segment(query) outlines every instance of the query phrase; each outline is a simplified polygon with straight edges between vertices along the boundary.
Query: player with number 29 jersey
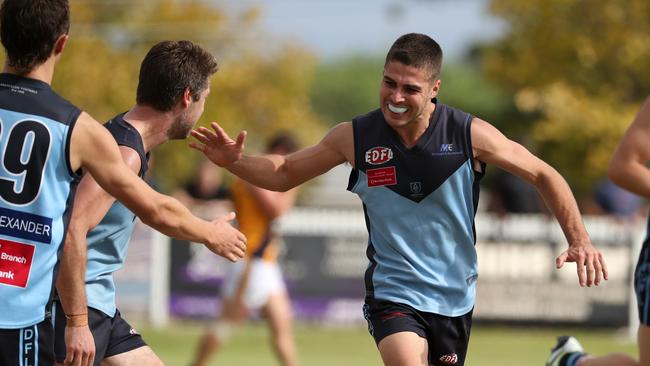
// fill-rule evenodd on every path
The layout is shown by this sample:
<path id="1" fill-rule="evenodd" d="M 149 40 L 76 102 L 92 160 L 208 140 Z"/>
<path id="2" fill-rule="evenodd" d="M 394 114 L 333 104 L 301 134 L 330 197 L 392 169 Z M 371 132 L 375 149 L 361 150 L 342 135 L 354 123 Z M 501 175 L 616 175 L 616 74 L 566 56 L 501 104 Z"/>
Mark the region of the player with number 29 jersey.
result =
<path id="1" fill-rule="evenodd" d="M 54 92 L 47 83 L 2 72 L 0 76 L 0 191 L 0 313 L 0 329 L 17 329 L 36 324 L 49 317 L 49 307 L 54 287 L 56 263 L 62 246 L 78 177 L 70 168 L 69 147 L 72 129 L 81 111 Z"/>

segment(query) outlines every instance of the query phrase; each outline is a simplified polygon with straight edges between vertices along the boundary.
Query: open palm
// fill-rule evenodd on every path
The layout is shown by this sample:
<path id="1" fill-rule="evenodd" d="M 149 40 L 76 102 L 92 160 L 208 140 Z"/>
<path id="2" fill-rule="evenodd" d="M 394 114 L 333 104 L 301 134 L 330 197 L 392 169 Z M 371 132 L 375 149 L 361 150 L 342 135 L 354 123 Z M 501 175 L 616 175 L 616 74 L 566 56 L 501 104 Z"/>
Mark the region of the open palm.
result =
<path id="1" fill-rule="evenodd" d="M 222 128 L 215 122 L 210 123 L 213 130 L 204 127 L 200 127 L 196 130 L 191 131 L 191 135 L 196 138 L 199 142 L 190 142 L 190 147 L 201 152 L 211 161 L 217 165 L 222 167 L 226 167 L 236 162 L 241 158 L 244 148 L 244 143 L 246 136 L 246 131 L 240 132 L 236 140 L 231 139 Z"/>

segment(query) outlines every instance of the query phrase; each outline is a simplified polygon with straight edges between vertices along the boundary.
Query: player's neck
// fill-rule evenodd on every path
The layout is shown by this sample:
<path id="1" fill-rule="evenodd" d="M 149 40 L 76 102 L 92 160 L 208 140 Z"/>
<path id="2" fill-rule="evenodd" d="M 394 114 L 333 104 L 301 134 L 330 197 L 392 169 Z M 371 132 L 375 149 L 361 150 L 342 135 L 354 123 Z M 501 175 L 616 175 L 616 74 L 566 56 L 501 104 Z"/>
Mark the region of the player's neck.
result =
<path id="1" fill-rule="evenodd" d="M 20 72 L 15 68 L 10 66 L 6 60 L 3 67 L 3 72 L 27 78 L 38 80 L 46 83 L 49 85 L 51 85 L 53 77 L 55 61 L 52 57 L 43 63 L 35 67 L 30 71 L 26 73 Z"/>
<path id="2" fill-rule="evenodd" d="M 141 105 L 136 105 L 124 115 L 124 119 L 138 131 L 142 138 L 145 151 L 148 152 L 155 147 L 168 141 L 169 140 L 168 131 L 169 126 L 173 123 L 173 116 L 168 112 L 161 112 L 149 106 Z"/>

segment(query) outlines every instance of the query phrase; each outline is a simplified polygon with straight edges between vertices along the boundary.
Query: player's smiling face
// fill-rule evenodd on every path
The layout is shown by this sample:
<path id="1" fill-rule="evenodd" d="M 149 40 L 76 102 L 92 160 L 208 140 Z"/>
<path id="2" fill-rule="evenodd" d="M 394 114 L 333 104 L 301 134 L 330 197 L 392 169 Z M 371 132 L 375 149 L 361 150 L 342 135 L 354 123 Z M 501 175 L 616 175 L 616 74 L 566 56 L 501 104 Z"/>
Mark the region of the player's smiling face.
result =
<path id="1" fill-rule="evenodd" d="M 421 68 L 406 65 L 397 61 L 392 61 L 385 65 L 380 91 L 381 110 L 387 123 L 394 128 L 402 128 L 413 124 L 422 123 L 428 124 L 429 117 L 434 107 L 430 100 L 437 95 L 440 84 L 439 79 L 432 79 L 429 72 Z"/>

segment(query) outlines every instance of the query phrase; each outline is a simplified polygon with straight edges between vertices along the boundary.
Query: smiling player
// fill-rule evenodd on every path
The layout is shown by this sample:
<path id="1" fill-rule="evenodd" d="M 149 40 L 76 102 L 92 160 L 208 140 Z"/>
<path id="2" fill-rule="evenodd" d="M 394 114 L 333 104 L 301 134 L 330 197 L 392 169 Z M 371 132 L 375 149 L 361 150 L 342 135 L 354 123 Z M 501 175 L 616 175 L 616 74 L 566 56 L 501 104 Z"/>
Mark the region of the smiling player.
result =
<path id="1" fill-rule="evenodd" d="M 273 190 L 287 190 L 346 162 L 352 165 L 348 189 L 359 195 L 363 203 L 369 235 L 367 254 L 369 261 L 365 277 L 366 291 L 364 314 L 385 365 L 463 365 L 468 345 L 478 272 L 475 242 L 474 218 L 478 201 L 478 182 L 485 172 L 486 163 L 495 165 L 520 177 L 536 187 L 561 225 L 570 247 L 556 259 L 558 268 L 568 261 L 577 261 L 580 286 L 598 284 L 607 273 L 601 253 L 591 244 L 570 188 L 558 172 L 518 144 L 508 139 L 490 124 L 469 114 L 438 102 L 442 53 L 438 44 L 427 35 L 411 33 L 398 38 L 387 53 L 380 90 L 380 105 L 378 109 L 336 126 L 316 145 L 285 156 L 275 155 L 251 156 L 243 154 L 245 131 L 233 140 L 214 122 L 211 129 L 202 128 L 192 134 L 199 140 L 191 145 L 217 164 L 258 186 Z"/>

